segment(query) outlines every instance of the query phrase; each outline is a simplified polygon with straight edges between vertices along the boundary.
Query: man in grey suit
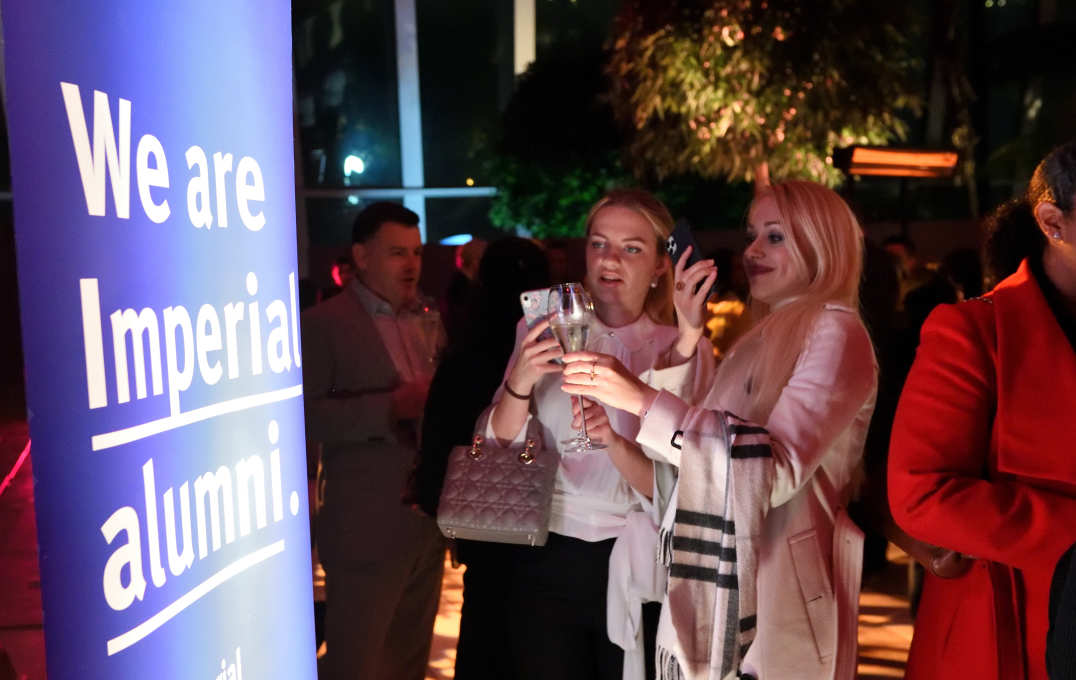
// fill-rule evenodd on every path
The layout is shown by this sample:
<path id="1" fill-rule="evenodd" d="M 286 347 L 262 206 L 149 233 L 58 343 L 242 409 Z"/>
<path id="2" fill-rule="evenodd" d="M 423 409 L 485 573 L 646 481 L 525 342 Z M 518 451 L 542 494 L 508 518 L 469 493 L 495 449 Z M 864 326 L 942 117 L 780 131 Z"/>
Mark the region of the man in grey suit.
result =
<path id="1" fill-rule="evenodd" d="M 363 210 L 354 222 L 352 251 L 359 276 L 339 294 L 304 313 L 302 320 L 307 437 L 322 444 L 324 500 L 318 519 L 317 544 L 326 575 L 326 653 L 321 678 L 375 680 L 421 680 L 425 674 L 442 575 L 444 544 L 435 522 L 401 504 L 401 495 L 417 446 L 417 429 L 433 370 L 429 319 L 417 305 L 422 246 L 415 213 L 394 203 L 376 203 Z"/>

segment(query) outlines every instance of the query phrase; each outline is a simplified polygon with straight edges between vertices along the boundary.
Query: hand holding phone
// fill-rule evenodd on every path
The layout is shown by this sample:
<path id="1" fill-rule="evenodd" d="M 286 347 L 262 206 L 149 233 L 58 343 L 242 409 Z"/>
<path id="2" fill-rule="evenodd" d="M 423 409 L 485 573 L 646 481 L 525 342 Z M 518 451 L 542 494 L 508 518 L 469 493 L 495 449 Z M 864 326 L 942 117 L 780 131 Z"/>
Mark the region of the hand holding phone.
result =
<path id="1" fill-rule="evenodd" d="M 703 259 L 699 246 L 693 235 L 690 224 L 682 218 L 676 222 L 673 231 L 667 241 L 667 250 L 674 268 L 683 254 L 690 246 L 690 250 L 683 268 L 685 270 Z M 717 288 L 716 278 L 710 289 L 710 294 L 716 292 Z M 694 292 L 698 292 L 697 286 Z"/>
<path id="2" fill-rule="evenodd" d="M 548 318 L 548 302 L 550 294 L 550 288 L 544 288 L 524 292 L 520 296 L 521 306 L 523 310 L 525 324 L 528 329 L 533 329 L 539 322 Z M 541 342 L 555 339 L 551 328 L 547 326 L 539 335 L 536 341 Z M 557 365 L 563 365 L 562 360 L 558 357 L 550 359 L 550 363 Z"/>
<path id="3" fill-rule="evenodd" d="M 668 243 L 670 256 L 673 260 L 675 285 L 673 296 L 679 334 L 675 350 L 676 354 L 682 357 L 690 357 L 695 351 L 696 345 L 702 336 L 707 315 L 706 300 L 716 291 L 717 271 L 712 260 L 704 260 L 699 253 L 699 248 L 686 221 L 680 220 L 676 225 Z"/>
<path id="4" fill-rule="evenodd" d="M 548 302 L 550 291 L 549 287 L 523 292 L 520 297 L 526 328 L 531 329 L 541 320 L 548 317 Z M 548 328 L 538 337 L 543 340 L 553 338 L 552 332 Z"/>
<path id="5" fill-rule="evenodd" d="M 563 353 L 548 324 L 536 337 L 532 338 L 536 326 L 547 319 L 548 296 L 551 291 L 547 288 L 523 292 L 520 297 L 525 322 L 528 332 L 524 339 L 509 379 L 515 389 L 529 391 L 537 379 L 546 373 L 559 371 L 562 363 L 560 357 Z"/>

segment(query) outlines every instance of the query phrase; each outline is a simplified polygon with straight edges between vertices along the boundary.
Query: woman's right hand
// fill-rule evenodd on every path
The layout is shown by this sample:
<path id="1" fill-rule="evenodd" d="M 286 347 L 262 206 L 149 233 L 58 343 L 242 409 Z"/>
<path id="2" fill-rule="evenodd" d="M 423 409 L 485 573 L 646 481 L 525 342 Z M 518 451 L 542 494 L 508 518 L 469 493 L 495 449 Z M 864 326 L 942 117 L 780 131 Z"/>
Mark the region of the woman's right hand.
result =
<path id="1" fill-rule="evenodd" d="M 536 324 L 524 337 L 515 363 L 507 380 L 508 387 L 520 394 L 529 394 L 538 380 L 545 374 L 560 372 L 562 367 L 550 361 L 564 355 L 558 341 L 554 339 L 539 339 L 540 334 L 549 327 L 549 320 L 543 319 Z"/>
<path id="2" fill-rule="evenodd" d="M 966 573 L 974 565 L 975 558 L 956 551 L 937 547 L 931 547 L 929 562 L 925 565 L 930 572 L 941 578 L 956 578 Z"/>
<path id="3" fill-rule="evenodd" d="M 686 264 L 693 248 L 688 246 L 675 265 L 673 302 L 677 313 L 678 339 L 675 349 L 678 355 L 685 358 L 692 356 L 699 340 L 702 336 L 706 319 L 705 305 L 718 272 L 713 259 L 707 259 L 696 262 L 689 267 Z"/>
<path id="4" fill-rule="evenodd" d="M 940 547 L 916 539 L 907 534 L 890 519 L 885 534 L 893 542 L 921 565 L 929 572 L 938 577 L 946 579 L 959 577 L 965 574 L 974 564 L 975 558 L 957 551 Z"/>

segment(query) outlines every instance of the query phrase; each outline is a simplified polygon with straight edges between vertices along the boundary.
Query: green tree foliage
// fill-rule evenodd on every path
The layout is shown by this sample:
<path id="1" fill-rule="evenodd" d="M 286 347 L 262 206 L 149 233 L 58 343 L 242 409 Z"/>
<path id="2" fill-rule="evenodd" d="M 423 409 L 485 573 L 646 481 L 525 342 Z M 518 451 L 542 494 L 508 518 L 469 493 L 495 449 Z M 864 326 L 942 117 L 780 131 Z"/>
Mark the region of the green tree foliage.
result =
<path id="1" fill-rule="evenodd" d="M 898 112 L 919 110 L 917 69 L 908 52 L 910 22 L 905 3 L 868 0 L 669 0 L 659 3 L 646 0 L 625 0 L 614 28 L 612 52 L 607 71 L 612 80 L 612 104 L 619 119 L 635 131 L 627 145 L 633 171 L 665 176 L 676 173 L 749 180 L 766 171 L 776 179 L 801 176 L 835 186 L 842 178 L 829 156 L 835 147 L 857 144 L 883 144 L 905 135 L 907 129 Z"/>
<path id="2" fill-rule="evenodd" d="M 535 62 L 521 77 L 503 116 L 494 144 L 481 144 L 480 155 L 485 157 L 485 175 L 499 188 L 490 210 L 490 221 L 499 228 L 512 231 L 518 226 L 541 238 L 582 236 L 585 217 L 591 205 L 609 188 L 632 183 L 631 177 L 620 162 L 621 137 L 617 130 L 612 112 L 604 95 L 607 85 L 603 70 L 604 56 L 599 48 L 568 50 L 549 54 Z"/>

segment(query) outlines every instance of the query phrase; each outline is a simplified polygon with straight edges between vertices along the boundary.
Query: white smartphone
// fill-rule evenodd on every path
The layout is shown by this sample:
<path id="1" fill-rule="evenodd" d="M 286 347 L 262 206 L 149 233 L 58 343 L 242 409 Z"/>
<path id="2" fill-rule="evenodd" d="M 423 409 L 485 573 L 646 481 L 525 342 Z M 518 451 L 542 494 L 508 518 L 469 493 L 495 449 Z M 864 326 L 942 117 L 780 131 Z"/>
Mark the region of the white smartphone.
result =
<path id="1" fill-rule="evenodd" d="M 550 293 L 550 288 L 545 288 L 523 292 L 520 297 L 526 327 L 529 329 L 543 319 L 548 318 L 548 301 Z M 554 339 L 551 329 L 547 327 L 539 336 L 538 340 Z M 549 361 L 553 363 L 562 364 L 562 360 L 558 357 Z"/>
<path id="2" fill-rule="evenodd" d="M 525 322 L 528 329 L 532 328 L 541 320 L 548 316 L 548 301 L 550 292 L 550 288 L 542 288 L 521 293 L 520 300 Z M 550 332 L 549 337 L 553 337 Z"/>

